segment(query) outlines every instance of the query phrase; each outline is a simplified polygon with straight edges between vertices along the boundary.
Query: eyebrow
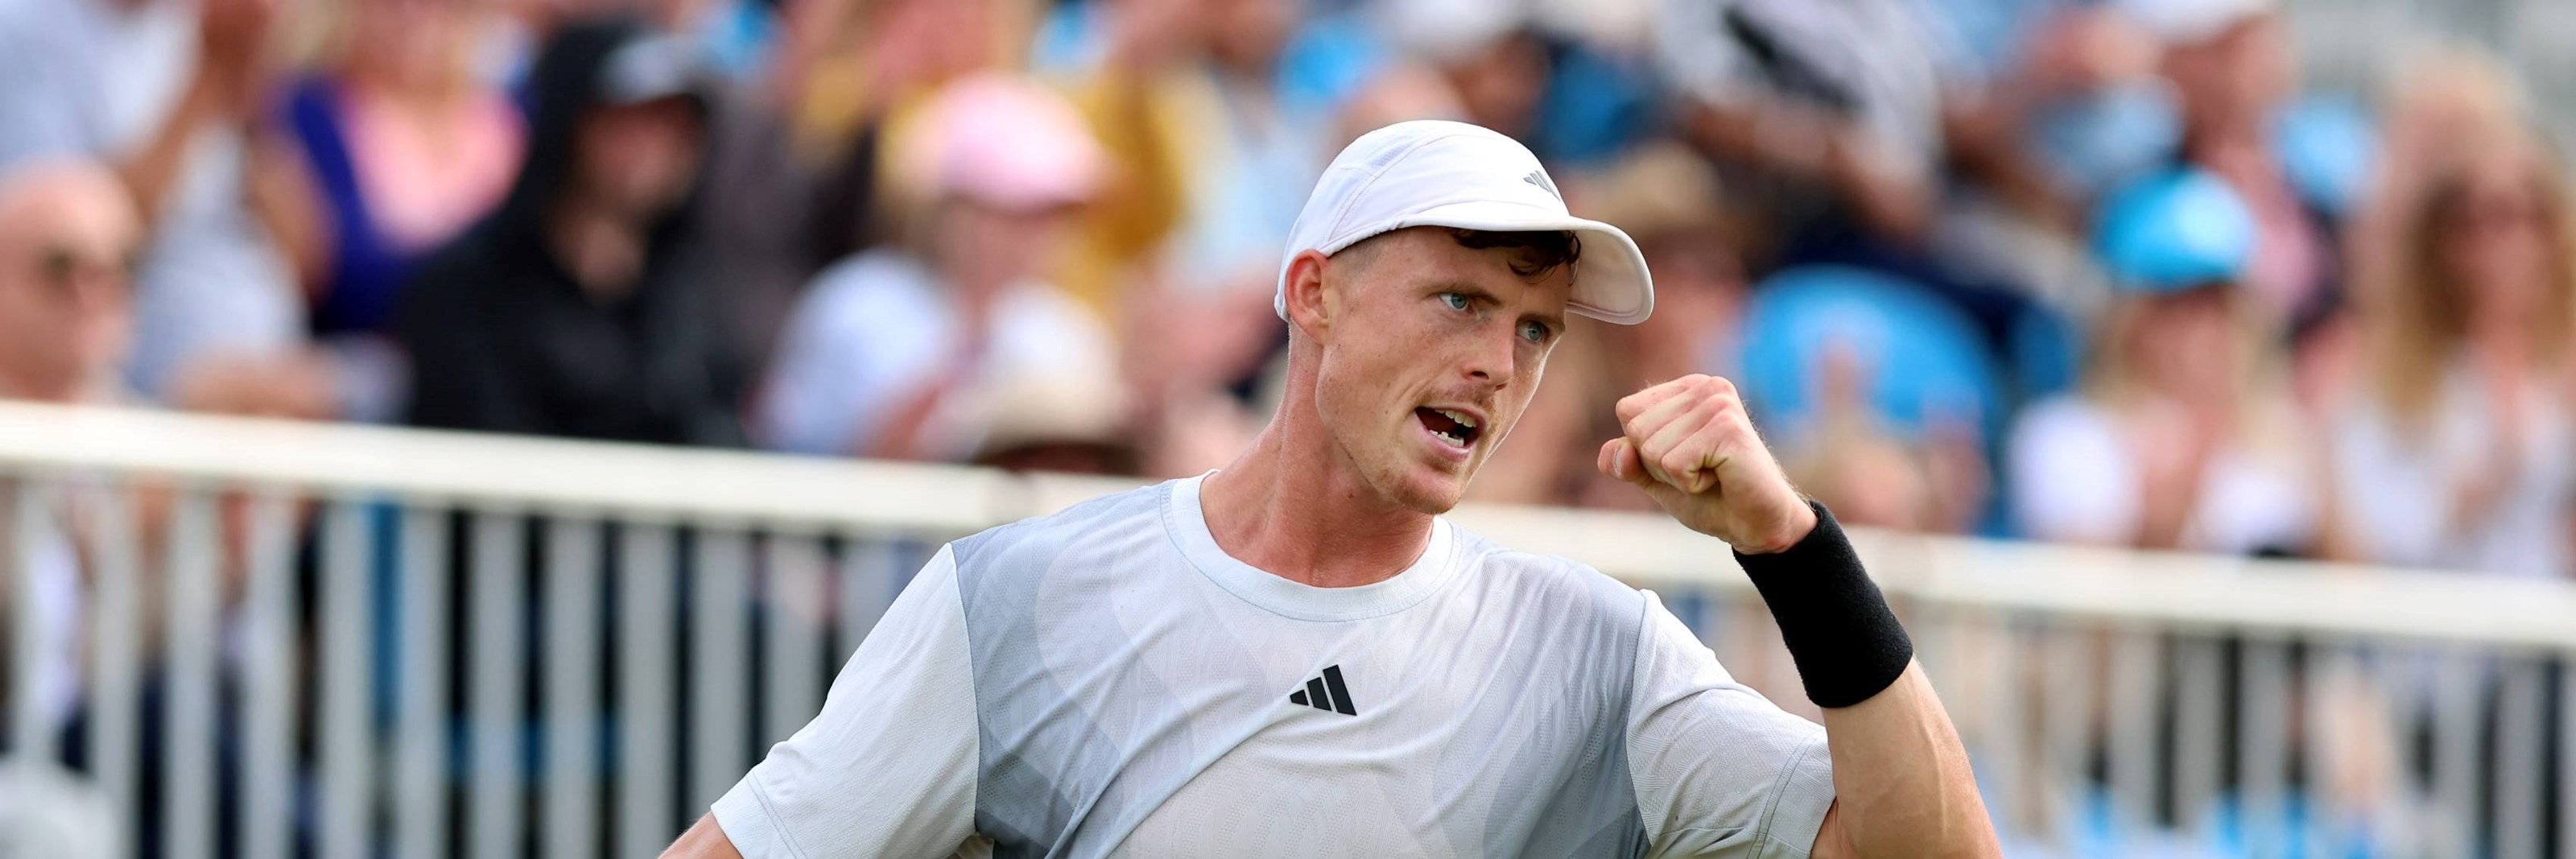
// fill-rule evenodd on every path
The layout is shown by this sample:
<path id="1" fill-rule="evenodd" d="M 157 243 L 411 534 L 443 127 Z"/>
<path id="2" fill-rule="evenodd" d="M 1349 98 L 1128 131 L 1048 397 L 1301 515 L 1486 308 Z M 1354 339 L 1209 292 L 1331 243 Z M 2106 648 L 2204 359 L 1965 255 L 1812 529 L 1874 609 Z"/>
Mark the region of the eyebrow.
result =
<path id="1" fill-rule="evenodd" d="M 1456 292 L 1489 301 L 1500 302 L 1490 290 L 1472 281 L 1453 278 L 1441 278 L 1425 284 L 1422 288 L 1435 292 Z"/>
<path id="2" fill-rule="evenodd" d="M 1429 284 L 1424 288 L 1437 292 L 1453 292 L 1468 296 L 1472 300 L 1483 302 L 1489 305 L 1499 307 L 1505 303 L 1488 289 L 1470 281 L 1451 279 L 1440 279 Z M 1551 331 L 1561 332 L 1565 327 L 1566 314 L 1562 311 L 1552 314 L 1529 310 L 1518 315 L 1518 319 L 1539 321 L 1547 324 Z"/>

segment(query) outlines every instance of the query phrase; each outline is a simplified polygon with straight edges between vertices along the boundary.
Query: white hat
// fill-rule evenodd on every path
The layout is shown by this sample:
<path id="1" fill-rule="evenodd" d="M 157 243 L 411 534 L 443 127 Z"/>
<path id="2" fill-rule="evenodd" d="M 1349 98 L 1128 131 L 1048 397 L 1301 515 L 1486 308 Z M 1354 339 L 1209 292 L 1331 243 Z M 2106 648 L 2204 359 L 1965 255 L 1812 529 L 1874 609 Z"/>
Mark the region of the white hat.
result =
<path id="1" fill-rule="evenodd" d="M 1652 312 L 1652 285 L 1645 261 L 1630 237 L 1610 224 L 1573 217 L 1537 158 L 1525 147 L 1503 134 L 1471 124 L 1438 120 L 1415 120 L 1388 125 L 1357 138 L 1326 168 L 1293 227 L 1281 265 L 1275 310 L 1286 319 L 1285 291 L 1289 264 L 1307 248 L 1330 255 L 1374 235 L 1413 226 L 1441 226 L 1484 231 L 1573 231 L 1583 240 L 1575 271 L 1569 311 L 1620 325 L 1643 322 Z"/>

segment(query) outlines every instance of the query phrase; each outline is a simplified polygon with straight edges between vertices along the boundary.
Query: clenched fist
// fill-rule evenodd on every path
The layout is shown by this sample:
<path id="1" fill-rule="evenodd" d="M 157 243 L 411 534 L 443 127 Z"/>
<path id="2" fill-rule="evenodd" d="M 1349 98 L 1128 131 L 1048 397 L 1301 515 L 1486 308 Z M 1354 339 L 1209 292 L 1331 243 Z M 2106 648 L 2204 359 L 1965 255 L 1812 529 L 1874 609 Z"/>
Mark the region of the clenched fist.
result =
<path id="1" fill-rule="evenodd" d="M 1724 541 L 1740 553 L 1755 554 L 1782 551 L 1796 544 L 1816 526 L 1815 512 L 1801 498 L 1756 433 L 1733 384 L 1722 378 L 1693 374 L 1648 388 L 1619 400 L 1615 408 L 1625 435 L 1603 444 L 1597 465 L 1603 473 L 1640 486 L 1680 523 Z"/>

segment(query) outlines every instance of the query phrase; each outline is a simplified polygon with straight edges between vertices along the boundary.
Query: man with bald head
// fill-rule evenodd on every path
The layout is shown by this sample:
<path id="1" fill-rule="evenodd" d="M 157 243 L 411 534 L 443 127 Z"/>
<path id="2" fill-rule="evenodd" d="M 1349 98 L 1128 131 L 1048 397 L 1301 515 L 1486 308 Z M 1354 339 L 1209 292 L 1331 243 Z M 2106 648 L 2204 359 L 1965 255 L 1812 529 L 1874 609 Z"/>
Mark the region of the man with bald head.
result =
<path id="1" fill-rule="evenodd" d="M 105 165 L 79 160 L 45 160 L 21 164 L 0 175 L 0 398 L 64 402 L 93 402 L 115 398 L 117 368 L 126 353 L 131 327 L 129 275 L 143 232 L 134 206 L 115 173 Z"/>
<path id="2" fill-rule="evenodd" d="M 118 372 L 125 357 L 131 323 L 129 299 L 130 263 L 143 238 L 133 203 L 112 168 L 94 162 L 44 158 L 0 168 L 0 399 L 65 403 L 98 402 L 119 398 Z M 32 665 L 34 676 L 10 688 L 34 688 L 35 708 L 60 729 L 75 716 L 82 693 L 80 667 L 84 563 L 74 527 L 101 497 L 97 485 L 74 481 L 47 481 L 50 515 L 35 517 L 36 527 L 0 529 L 0 560 L 28 579 L 0 596 L 0 647 L 35 646 L 33 658 L 7 655 L 8 670 Z M 21 522 L 19 485 L 0 477 L 0 521 Z M 159 535 L 159 513 L 145 512 L 146 535 Z M 32 630 L 9 627 L 32 619 Z M 13 603 L 28 599 L 34 610 Z"/>

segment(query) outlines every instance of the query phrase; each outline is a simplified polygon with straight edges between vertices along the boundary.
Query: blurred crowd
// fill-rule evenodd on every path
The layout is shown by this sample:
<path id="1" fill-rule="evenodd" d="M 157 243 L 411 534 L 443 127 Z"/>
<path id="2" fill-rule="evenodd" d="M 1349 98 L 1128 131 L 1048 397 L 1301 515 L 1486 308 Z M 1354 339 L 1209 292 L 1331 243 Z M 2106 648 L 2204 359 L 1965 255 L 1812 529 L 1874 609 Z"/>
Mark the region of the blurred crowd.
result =
<path id="1" fill-rule="evenodd" d="M 1474 500 L 1610 507 L 1644 502 L 1590 468 L 1617 396 L 1692 371 L 1735 377 L 1800 483 L 1852 522 L 1926 531 L 2469 569 L 2535 578 L 2571 573 L 2576 252 L 2564 166 L 2511 72 L 2470 48 L 2391 45 L 2385 85 L 2364 93 L 2303 88 L 2287 13 L 2268 0 L 9 0 L 0 3 L 0 396 L 601 439 L 1168 477 L 1224 465 L 1267 415 L 1285 331 L 1269 305 L 1288 229 L 1322 164 L 1359 132 L 1411 117 L 1463 118 L 1514 135 L 1542 156 L 1577 213 L 1621 225 L 1640 241 L 1658 282 L 1658 313 L 1634 329 L 1575 323 L 1533 408 L 1472 490 Z"/>

